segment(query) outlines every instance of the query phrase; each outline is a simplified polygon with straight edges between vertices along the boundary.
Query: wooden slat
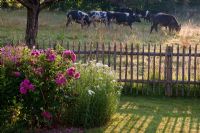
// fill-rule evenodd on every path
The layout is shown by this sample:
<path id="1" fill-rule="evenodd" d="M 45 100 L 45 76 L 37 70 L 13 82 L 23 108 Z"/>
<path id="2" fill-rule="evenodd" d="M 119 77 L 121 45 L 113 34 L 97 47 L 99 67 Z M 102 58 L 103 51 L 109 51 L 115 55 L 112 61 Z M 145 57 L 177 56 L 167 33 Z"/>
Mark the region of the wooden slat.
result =
<path id="1" fill-rule="evenodd" d="M 191 73 L 191 46 L 190 44 L 189 51 L 189 56 L 188 60 L 189 58 L 188 63 L 188 91 L 187 96 L 191 95 L 190 94 L 190 82 L 191 78 L 190 75 L 191 77 L 190 71 Z"/>
<path id="2" fill-rule="evenodd" d="M 184 57 L 185 51 L 185 46 L 183 46 L 183 51 L 182 64 L 182 82 L 184 82 L 185 78 L 184 80 L 185 74 L 185 68 L 184 70 L 185 66 L 185 55 Z M 185 88 L 183 83 L 182 85 L 182 96 L 184 96 L 184 93 L 185 89 L 184 91 Z"/>
<path id="3" fill-rule="evenodd" d="M 139 54 L 138 56 L 139 50 L 139 46 L 137 46 L 137 81 L 139 78 Z M 138 90 L 137 88 L 136 93 L 138 96 Z M 137 87 L 138 89 L 138 85 L 137 83 Z"/>
<path id="4" fill-rule="evenodd" d="M 92 45 L 94 44 L 90 43 L 90 47 L 89 50 L 90 48 L 89 54 L 88 61 L 92 60 Z"/>
<path id="5" fill-rule="evenodd" d="M 155 80 L 155 56 L 153 56 L 153 80 Z M 153 94 L 155 94 L 155 83 L 153 83 Z M 156 45 L 154 45 L 154 53 L 156 53 Z"/>
<path id="6" fill-rule="evenodd" d="M 178 81 L 179 75 L 179 44 L 177 47 L 177 56 L 176 69 L 176 81 Z M 176 96 L 180 95 L 178 93 L 178 86 L 176 89 Z"/>
<path id="7" fill-rule="evenodd" d="M 114 45 L 114 70 L 116 70 L 116 58 L 117 60 L 116 55 L 116 42 Z"/>
<path id="8" fill-rule="evenodd" d="M 98 51 L 99 53 L 99 45 L 100 44 L 96 43 L 96 62 L 100 61 L 99 60 L 99 56 L 98 58 L 99 54 Z"/>
<path id="9" fill-rule="evenodd" d="M 69 45 L 69 42 L 67 42 L 67 47 L 68 51 L 70 49 Z"/>
<path id="10" fill-rule="evenodd" d="M 148 55 L 148 68 L 147 81 L 151 80 L 150 79 L 150 55 Z M 146 91 L 147 95 L 149 94 L 150 87 L 150 83 L 148 83 L 148 87 Z M 150 44 L 148 44 L 148 53 L 150 53 Z"/>
<path id="11" fill-rule="evenodd" d="M 72 50 L 75 51 L 75 43 L 73 42 L 72 46 Z M 80 52 L 79 51 L 79 53 L 80 53 Z"/>
<path id="12" fill-rule="evenodd" d="M 122 61 L 122 53 L 121 55 L 122 49 L 122 44 L 120 42 L 120 56 L 119 69 L 119 78 L 121 81 L 122 75 L 121 67 Z"/>
<path id="13" fill-rule="evenodd" d="M 142 55 L 142 80 L 143 82 L 144 80 L 144 55 Z M 142 95 L 143 94 L 144 96 L 144 85 L 142 81 Z M 143 45 L 142 51 L 144 54 L 144 43 Z"/>
<path id="14" fill-rule="evenodd" d="M 84 63 L 88 62 L 87 61 L 87 54 L 85 54 L 84 59 Z M 87 47 L 85 42 L 84 45 L 84 51 L 87 51 Z"/>
<path id="15" fill-rule="evenodd" d="M 128 67 L 128 55 L 129 54 L 126 54 L 125 58 L 126 59 L 125 66 L 125 79 L 127 79 Z M 127 44 L 125 44 L 125 49 L 126 53 L 127 53 L 129 52 L 128 51 Z"/>
<path id="16" fill-rule="evenodd" d="M 110 59 L 111 53 L 110 55 L 111 47 L 109 42 L 108 47 L 108 65 L 110 68 L 111 64 Z"/>
<path id="17" fill-rule="evenodd" d="M 80 51 L 81 45 L 79 41 L 78 48 L 78 54 L 77 59 L 80 60 Z"/>
<path id="18" fill-rule="evenodd" d="M 105 51 L 104 46 L 104 42 L 102 45 L 102 63 L 104 64 L 105 63 L 104 60 L 104 49 Z"/>
<path id="19" fill-rule="evenodd" d="M 159 54 L 160 52 L 159 61 L 159 74 L 158 79 L 160 82 L 161 78 L 161 65 L 162 55 L 161 57 L 162 48 L 160 44 L 160 49 Z M 160 88 L 161 88 L 159 83 L 159 95 L 161 94 L 160 90 L 161 92 Z"/>
<path id="20" fill-rule="evenodd" d="M 195 46 L 195 50 L 194 63 L 194 82 L 196 82 L 196 78 L 197 66 L 196 68 L 197 64 L 197 55 L 196 57 L 197 51 L 197 45 Z M 195 89 L 194 96 L 196 96 L 196 92 L 195 94 L 197 85 L 195 83 L 194 87 L 195 85 Z"/>
<path id="21" fill-rule="evenodd" d="M 131 59 L 131 80 L 130 85 L 133 86 L 133 56 L 132 53 L 130 57 Z M 131 52 L 133 52 L 133 44 L 131 44 Z M 132 94 L 133 93 L 132 90 L 133 90 L 132 88 L 130 92 Z M 138 89 L 137 88 L 137 90 L 138 90 Z"/>

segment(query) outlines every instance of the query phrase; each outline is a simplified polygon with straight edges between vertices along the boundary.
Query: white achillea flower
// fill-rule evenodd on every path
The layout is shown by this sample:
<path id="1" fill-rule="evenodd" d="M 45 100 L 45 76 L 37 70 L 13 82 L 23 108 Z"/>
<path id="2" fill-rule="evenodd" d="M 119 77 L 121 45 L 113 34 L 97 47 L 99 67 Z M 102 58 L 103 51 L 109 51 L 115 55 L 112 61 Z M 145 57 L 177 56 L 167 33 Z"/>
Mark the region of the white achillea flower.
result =
<path id="1" fill-rule="evenodd" d="M 93 94 L 94 96 L 95 92 L 89 89 L 88 92 L 88 94 L 92 96 Z"/>
<path id="2" fill-rule="evenodd" d="M 100 67 L 105 66 L 101 63 L 96 63 L 97 68 L 98 67 Z"/>

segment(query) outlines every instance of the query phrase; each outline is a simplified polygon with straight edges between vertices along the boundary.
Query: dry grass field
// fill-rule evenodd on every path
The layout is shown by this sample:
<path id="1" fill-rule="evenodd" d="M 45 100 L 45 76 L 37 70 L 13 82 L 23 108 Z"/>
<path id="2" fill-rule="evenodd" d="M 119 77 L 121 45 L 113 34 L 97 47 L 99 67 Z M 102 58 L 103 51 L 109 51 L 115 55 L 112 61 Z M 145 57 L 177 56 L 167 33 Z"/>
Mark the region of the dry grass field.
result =
<path id="1" fill-rule="evenodd" d="M 132 31 L 128 26 L 120 26 L 113 23 L 112 28 L 105 27 L 105 24 L 99 24 L 95 29 L 92 25 L 88 28 L 81 29 L 80 25 L 76 24 L 71 25 L 67 28 L 65 27 L 66 19 L 66 13 L 62 12 L 53 12 L 43 11 L 39 17 L 39 25 L 38 42 L 45 42 L 43 41 L 49 42 L 50 40 L 57 41 L 62 40 L 65 42 L 97 42 L 104 43 L 113 42 L 132 43 L 136 45 L 147 44 L 170 44 L 191 45 L 200 44 L 200 26 L 199 28 L 200 16 L 196 15 L 192 18 L 188 19 L 188 17 L 183 15 L 176 15 L 179 21 L 182 25 L 182 30 L 178 33 L 173 33 L 169 34 L 169 32 L 163 28 L 160 29 L 158 33 L 154 32 L 151 34 L 149 33 L 151 24 L 146 22 L 142 21 L 142 23 L 134 23 Z M 3 42 L 14 40 L 14 42 L 18 40 L 23 40 L 26 26 L 26 10 L 0 10 L 0 43 L 5 43 Z"/>

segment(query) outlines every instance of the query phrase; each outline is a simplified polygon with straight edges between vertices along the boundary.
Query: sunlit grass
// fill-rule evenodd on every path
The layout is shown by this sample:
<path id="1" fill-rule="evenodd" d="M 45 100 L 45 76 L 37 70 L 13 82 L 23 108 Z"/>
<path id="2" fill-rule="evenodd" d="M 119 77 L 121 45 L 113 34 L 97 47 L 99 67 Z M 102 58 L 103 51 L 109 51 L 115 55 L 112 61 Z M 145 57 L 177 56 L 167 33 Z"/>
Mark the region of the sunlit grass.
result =
<path id="1" fill-rule="evenodd" d="M 200 132 L 199 125 L 200 127 L 200 114 L 198 113 L 200 108 L 199 101 L 198 99 L 188 99 L 178 98 L 174 99 L 172 98 L 168 98 L 136 97 L 122 97 L 120 106 L 117 113 L 113 117 L 112 121 L 108 125 L 104 127 L 94 129 L 86 130 L 86 132 L 93 133 L 93 132 L 102 133 L 102 132 L 109 133 L 114 133 L 119 132 L 123 133 L 138 132 L 143 133 L 147 132 L 152 133 L 158 132 L 156 133 L 165 132 L 167 133 L 172 132 Z"/>
<path id="2" fill-rule="evenodd" d="M 38 42 L 43 43 L 45 40 L 47 44 L 51 40 L 55 41 L 56 40 L 62 40 L 65 42 L 97 42 L 104 43 L 113 42 L 111 43 L 117 42 L 128 43 L 129 46 L 132 42 L 134 45 L 149 44 L 163 44 L 161 45 L 171 44 L 192 45 L 200 43 L 200 29 L 198 25 L 198 20 L 189 19 L 191 21 L 185 20 L 181 21 L 182 26 L 182 30 L 178 34 L 173 33 L 169 34 L 165 28 L 161 28 L 158 33 L 154 32 L 151 34 L 149 33 L 150 31 L 151 24 L 146 22 L 138 23 L 134 23 L 132 31 L 128 26 L 121 26 L 113 24 L 111 28 L 105 27 L 105 24 L 98 24 L 96 28 L 92 25 L 88 28 L 81 29 L 80 25 L 76 24 L 72 24 L 67 29 L 65 25 L 66 21 L 66 17 L 64 12 L 52 12 L 42 11 L 39 17 L 39 25 Z M 0 42 L 3 42 L 7 40 L 13 40 L 15 41 L 24 39 L 25 30 L 26 26 L 26 10 L 19 10 L 15 11 L 9 10 L 0 10 Z"/>

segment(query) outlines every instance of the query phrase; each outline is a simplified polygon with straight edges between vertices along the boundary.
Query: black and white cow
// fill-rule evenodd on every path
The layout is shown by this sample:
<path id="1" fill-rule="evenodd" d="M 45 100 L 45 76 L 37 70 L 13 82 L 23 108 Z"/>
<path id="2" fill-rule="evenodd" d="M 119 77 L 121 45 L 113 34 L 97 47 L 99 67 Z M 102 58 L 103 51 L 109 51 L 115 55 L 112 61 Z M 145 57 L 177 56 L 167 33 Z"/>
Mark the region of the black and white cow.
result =
<path id="1" fill-rule="evenodd" d="M 152 23 L 153 23 L 151 27 L 150 33 L 152 33 L 152 32 L 154 28 L 156 32 L 157 31 L 158 25 L 163 26 L 167 28 L 169 28 L 169 32 L 173 31 L 173 30 L 177 31 L 177 32 L 181 30 L 181 25 L 179 24 L 178 23 L 175 17 L 172 15 L 164 13 L 158 13 L 152 17 Z"/>
<path id="2" fill-rule="evenodd" d="M 67 13 L 67 21 L 66 25 L 68 28 L 68 25 L 74 21 L 75 22 L 81 24 L 82 29 L 83 27 L 83 26 L 87 25 L 88 27 L 91 23 L 91 22 L 90 18 L 88 14 L 82 11 L 78 10 L 73 10 Z"/>
<path id="3" fill-rule="evenodd" d="M 136 9 L 136 12 L 135 10 L 136 15 L 137 15 L 141 18 L 142 18 L 146 21 L 150 22 L 151 20 L 152 15 L 150 11 L 148 10 L 144 10 Z"/>
<path id="4" fill-rule="evenodd" d="M 131 30 L 132 28 L 132 23 L 137 22 L 141 22 L 140 18 L 136 15 L 128 13 L 116 12 L 109 12 L 107 13 L 108 19 L 109 24 L 111 21 L 114 21 L 118 24 L 122 24 L 130 26 Z"/>
<path id="5" fill-rule="evenodd" d="M 106 26 L 108 21 L 107 14 L 107 12 L 105 11 L 90 11 L 89 14 L 89 16 L 95 27 L 96 27 L 95 21 L 96 22 L 101 22 L 105 24 Z"/>

